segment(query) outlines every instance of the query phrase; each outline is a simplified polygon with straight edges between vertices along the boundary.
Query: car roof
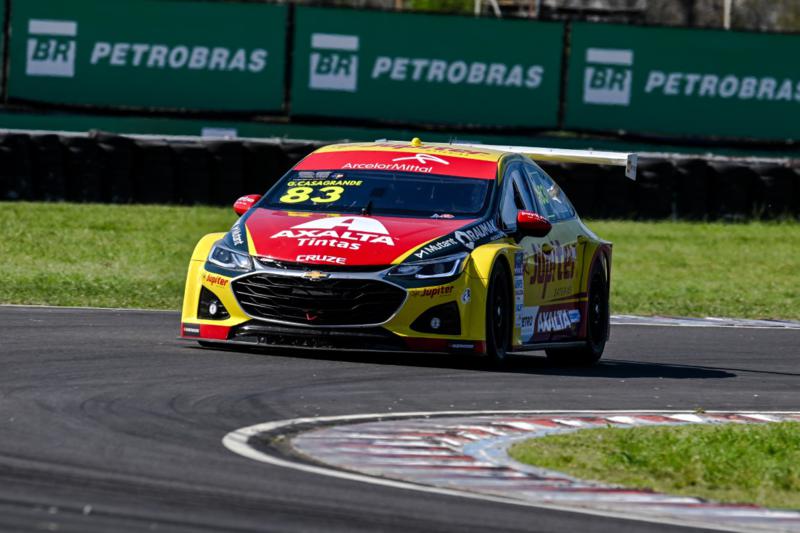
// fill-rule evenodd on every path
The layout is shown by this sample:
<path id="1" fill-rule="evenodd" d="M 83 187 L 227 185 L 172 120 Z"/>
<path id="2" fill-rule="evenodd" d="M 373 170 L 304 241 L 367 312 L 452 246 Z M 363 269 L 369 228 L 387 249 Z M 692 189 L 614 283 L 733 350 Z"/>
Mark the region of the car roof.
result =
<path id="1" fill-rule="evenodd" d="M 384 141 L 349 143 L 340 143 L 327 145 L 318 149 L 313 153 L 356 151 L 384 151 L 418 153 L 433 155 L 444 155 L 484 161 L 499 161 L 502 156 L 508 154 L 508 152 L 494 149 L 471 146 L 463 146 L 451 143 L 423 143 L 417 139 L 408 142 L 402 141 Z"/>
<path id="2" fill-rule="evenodd" d="M 296 166 L 295 170 L 336 169 L 354 169 L 397 170 L 423 174 L 425 173 L 491 180 L 496 178 L 498 163 L 508 152 L 490 148 L 444 143 L 423 143 L 416 138 L 409 142 L 403 141 L 383 141 L 333 144 L 322 147 L 314 151 Z"/>

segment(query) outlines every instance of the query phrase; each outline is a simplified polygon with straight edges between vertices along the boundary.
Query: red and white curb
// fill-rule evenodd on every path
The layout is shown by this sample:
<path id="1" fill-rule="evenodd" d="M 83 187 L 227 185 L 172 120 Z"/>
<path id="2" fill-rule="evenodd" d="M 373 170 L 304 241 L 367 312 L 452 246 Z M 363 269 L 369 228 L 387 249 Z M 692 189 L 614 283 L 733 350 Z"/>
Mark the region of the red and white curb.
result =
<path id="1" fill-rule="evenodd" d="M 272 464 L 335 477 L 406 489 L 589 514 L 737 532 L 768 531 L 800 532 L 800 512 L 768 509 L 750 505 L 722 504 L 689 497 L 669 495 L 580 480 L 558 472 L 523 465 L 509 458 L 505 450 L 518 440 L 591 428 L 678 424 L 754 424 L 785 421 L 800 421 L 799 412 L 711 412 L 705 413 L 625 411 L 542 411 L 482 412 L 407 413 L 396 414 L 387 419 L 380 414 L 295 419 L 252 426 L 231 432 L 223 438 L 223 444 L 232 451 L 249 458 Z M 284 436 L 283 452 L 272 449 L 269 441 Z"/>

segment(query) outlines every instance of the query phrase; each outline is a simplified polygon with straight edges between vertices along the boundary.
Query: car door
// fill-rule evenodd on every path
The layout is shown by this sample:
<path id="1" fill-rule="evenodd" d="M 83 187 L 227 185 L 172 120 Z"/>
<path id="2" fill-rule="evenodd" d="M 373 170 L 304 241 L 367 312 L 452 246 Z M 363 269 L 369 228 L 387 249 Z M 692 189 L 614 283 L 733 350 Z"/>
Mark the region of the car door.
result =
<path id="1" fill-rule="evenodd" d="M 547 239 L 524 236 L 517 242 L 520 249 L 515 255 L 514 268 L 515 319 L 513 340 L 515 345 L 527 344 L 533 341 L 536 314 L 542 303 L 541 291 L 533 290 L 529 285 L 529 277 L 539 263 L 543 261 L 542 246 L 547 243 Z M 518 161 L 510 164 L 506 167 L 502 184 L 502 199 L 500 205 L 500 216 L 503 229 L 512 234 L 517 231 L 517 215 L 520 210 L 539 212 L 522 163 Z"/>
<path id="2" fill-rule="evenodd" d="M 558 185 L 537 165 L 526 162 L 523 166 L 527 184 L 530 188 L 537 212 L 553 224 L 551 232 L 542 239 L 522 239 L 529 242 L 525 247 L 528 257 L 526 263 L 526 305 L 536 307 L 531 342 L 547 342 L 571 339 L 577 336 L 581 322 L 581 298 L 586 298 L 578 291 L 581 285 L 578 246 L 579 225 L 574 208 Z"/>

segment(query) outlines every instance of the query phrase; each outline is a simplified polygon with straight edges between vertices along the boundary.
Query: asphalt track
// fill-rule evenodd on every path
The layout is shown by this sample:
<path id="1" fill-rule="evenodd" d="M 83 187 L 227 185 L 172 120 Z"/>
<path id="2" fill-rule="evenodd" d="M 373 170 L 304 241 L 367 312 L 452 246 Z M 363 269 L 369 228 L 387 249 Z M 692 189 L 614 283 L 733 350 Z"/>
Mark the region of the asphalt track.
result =
<path id="1" fill-rule="evenodd" d="M 491 371 L 477 362 L 446 357 L 327 353 L 275 354 L 210 351 L 177 340 L 177 313 L 0 307 L 0 530 L 5 531 L 543 531 L 688 531 L 678 527 L 580 515 L 375 486 L 256 463 L 227 451 L 219 440 L 229 431 L 254 424 L 299 417 L 406 411 L 541 409 L 652 409 L 797 410 L 800 403 L 800 330 L 627 326 L 614 326 L 603 364 L 586 370 L 548 368 L 539 358 L 522 359 L 504 371 Z"/>

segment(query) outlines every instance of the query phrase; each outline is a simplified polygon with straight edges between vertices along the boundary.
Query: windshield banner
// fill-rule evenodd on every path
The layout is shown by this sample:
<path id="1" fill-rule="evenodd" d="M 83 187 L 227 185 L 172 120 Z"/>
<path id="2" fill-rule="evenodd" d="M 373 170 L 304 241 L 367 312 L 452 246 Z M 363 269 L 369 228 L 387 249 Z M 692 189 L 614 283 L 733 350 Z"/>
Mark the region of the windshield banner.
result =
<path id="1" fill-rule="evenodd" d="M 800 135 L 797 124 L 800 119 L 800 71 L 795 61 L 785 59 L 800 54 L 800 39 L 793 35 L 747 33 L 717 30 L 698 30 L 581 23 L 574 23 L 572 28 L 565 124 L 566 129 L 618 131 L 676 136 L 709 136 L 762 139 L 797 139 Z"/>
<path id="2" fill-rule="evenodd" d="M 72 104 L 117 107 L 236 111 L 281 111 L 284 101 L 285 40 L 288 12 L 286 6 L 212 2 L 132 0 L 13 0 L 11 21 L 9 97 L 58 104 Z"/>
<path id="3" fill-rule="evenodd" d="M 445 123 L 449 124 L 542 127 L 557 127 L 564 24 L 513 20 L 495 20 L 464 17 L 302 7 L 296 7 L 292 89 L 292 114 L 352 118 L 376 119 L 419 124 Z"/>
<path id="4" fill-rule="evenodd" d="M 459 157 L 452 157 L 423 153 L 394 152 L 382 151 L 343 151 L 339 152 L 320 152 L 311 154 L 296 166 L 294 170 L 373 170 L 442 175 L 470 178 L 494 179 L 496 175 L 497 165 L 496 161 L 489 161 Z"/>

